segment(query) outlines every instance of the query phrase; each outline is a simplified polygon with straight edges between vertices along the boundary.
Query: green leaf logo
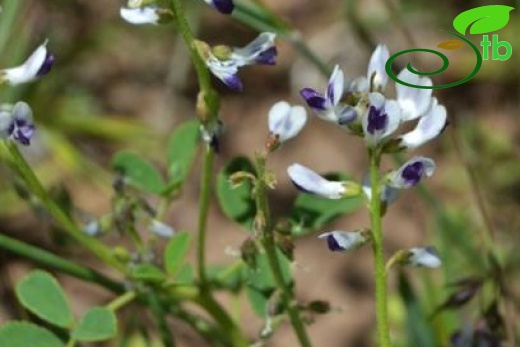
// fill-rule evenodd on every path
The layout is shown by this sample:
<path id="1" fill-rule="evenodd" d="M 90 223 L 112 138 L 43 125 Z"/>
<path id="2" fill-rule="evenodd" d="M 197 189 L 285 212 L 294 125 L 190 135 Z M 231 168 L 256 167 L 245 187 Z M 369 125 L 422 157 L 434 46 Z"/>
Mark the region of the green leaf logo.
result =
<path id="1" fill-rule="evenodd" d="M 496 31 L 506 26 L 509 20 L 509 12 L 515 8 L 504 5 L 488 5 L 486 6 L 477 7 L 463 12 L 456 17 L 453 22 L 453 25 L 456 30 L 464 36 L 469 26 L 470 28 L 469 34 L 483 34 Z"/>

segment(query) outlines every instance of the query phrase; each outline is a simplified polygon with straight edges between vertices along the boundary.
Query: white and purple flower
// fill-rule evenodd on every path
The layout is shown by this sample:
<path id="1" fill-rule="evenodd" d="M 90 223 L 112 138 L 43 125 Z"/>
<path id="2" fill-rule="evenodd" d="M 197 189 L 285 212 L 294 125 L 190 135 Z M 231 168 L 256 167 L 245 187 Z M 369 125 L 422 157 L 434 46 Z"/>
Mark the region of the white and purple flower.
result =
<path id="1" fill-rule="evenodd" d="M 55 61 L 55 57 L 47 50 L 47 40 L 38 47 L 24 63 L 16 67 L 5 69 L 0 71 L 0 78 L 4 81 L 12 85 L 16 85 L 31 82 L 49 73 Z"/>
<path id="2" fill-rule="evenodd" d="M 306 109 L 301 106 L 292 106 L 288 103 L 284 101 L 280 101 L 273 105 L 268 114 L 268 122 L 270 135 L 275 137 L 276 141 L 280 144 L 294 137 L 302 130 L 306 123 L 307 119 Z"/>
<path id="3" fill-rule="evenodd" d="M 332 251 L 337 252 L 354 250 L 359 248 L 365 244 L 370 240 L 368 233 L 361 231 L 350 232 L 340 231 L 331 231 L 319 235 L 318 238 L 326 240 L 329 250 Z"/>
<path id="4" fill-rule="evenodd" d="M 398 197 L 399 193 L 399 189 L 390 186 L 386 184 L 382 184 L 380 190 L 380 198 L 382 203 L 388 205 L 394 202 Z M 369 202 L 372 197 L 372 189 L 371 185 L 370 174 L 367 173 L 363 178 L 362 183 L 362 188 L 363 192 L 368 200 Z"/>
<path id="5" fill-rule="evenodd" d="M 366 77 L 361 77 L 356 79 L 350 83 L 347 89 L 354 92 L 368 92 L 381 91 L 386 87 L 389 78 L 385 68 L 387 60 L 389 59 L 389 52 L 387 46 L 380 43 L 375 49 L 371 56 L 368 66 Z"/>
<path id="6" fill-rule="evenodd" d="M 396 131 L 401 121 L 401 113 L 398 103 L 394 100 L 388 100 L 380 93 L 371 93 L 368 95 L 369 101 L 369 107 L 366 115 L 362 120 L 364 135 L 368 145 L 372 147 L 377 145 Z"/>
<path id="7" fill-rule="evenodd" d="M 408 258 L 406 264 L 419 267 L 436 268 L 440 267 L 442 262 L 436 248 L 432 246 L 427 246 L 429 247 L 424 247 L 412 248 L 408 250 Z"/>
<path id="8" fill-rule="evenodd" d="M 432 159 L 423 157 L 414 157 L 405 163 L 397 170 L 388 175 L 388 185 L 400 189 L 406 189 L 418 185 L 423 178 L 427 178 L 432 176 L 436 168 L 435 162 Z"/>
<path id="9" fill-rule="evenodd" d="M 141 7 L 130 8 L 132 7 L 120 7 L 120 16 L 127 22 L 131 24 L 138 25 L 144 25 L 148 24 L 157 25 L 159 22 L 160 18 L 157 7 L 153 5 Z"/>
<path id="10" fill-rule="evenodd" d="M 24 102 L 17 102 L 10 111 L 4 110 L 0 111 L 0 138 L 7 138 L 18 142 L 23 145 L 29 145 L 32 137 L 35 131 L 35 127 L 33 123 L 32 111 L 28 104 Z"/>
<path id="11" fill-rule="evenodd" d="M 302 165 L 295 163 L 288 167 L 287 171 L 293 183 L 299 190 L 326 198 L 331 199 L 340 199 L 359 195 L 361 189 L 358 184 L 350 181 L 331 181 L 324 178 L 315 172 Z"/>
<path id="12" fill-rule="evenodd" d="M 233 48 L 218 46 L 223 51 L 216 54 L 210 50 L 204 50 L 205 62 L 211 72 L 231 89 L 237 91 L 242 91 L 243 87 L 242 83 L 237 74 L 240 67 L 256 64 L 269 65 L 274 65 L 276 61 L 277 50 L 275 44 L 276 33 L 263 32 L 256 39 L 244 47 L 240 48 Z"/>
<path id="13" fill-rule="evenodd" d="M 176 231 L 170 226 L 156 219 L 152 219 L 149 225 L 148 226 L 149 231 L 156 235 L 161 236 L 159 237 L 167 238 L 172 237 L 175 233 Z"/>
<path id="14" fill-rule="evenodd" d="M 230 14 L 233 12 L 234 8 L 234 4 L 232 0 L 204 0 L 207 4 L 211 6 L 221 13 L 226 14 Z"/>
<path id="15" fill-rule="evenodd" d="M 314 110 L 319 117 L 325 120 L 341 125 L 347 125 L 357 119 L 357 113 L 353 106 L 344 105 L 340 102 L 343 96 L 344 90 L 344 75 L 342 70 L 336 65 L 330 77 L 325 94 L 323 94 L 311 88 L 304 88 L 300 90 L 300 94 L 304 99 L 309 107 Z"/>

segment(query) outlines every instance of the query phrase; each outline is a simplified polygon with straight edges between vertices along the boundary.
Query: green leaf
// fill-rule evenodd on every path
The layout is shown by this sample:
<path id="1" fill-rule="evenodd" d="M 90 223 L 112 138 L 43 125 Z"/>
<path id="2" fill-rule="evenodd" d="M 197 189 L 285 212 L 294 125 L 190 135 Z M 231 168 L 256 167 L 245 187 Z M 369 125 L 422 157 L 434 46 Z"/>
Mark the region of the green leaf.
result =
<path id="1" fill-rule="evenodd" d="M 257 289 L 263 292 L 275 289 L 277 285 L 270 268 L 268 255 L 264 252 L 258 252 L 256 258 L 256 268 L 249 268 L 248 279 L 248 285 Z M 281 267 L 282 275 L 284 281 L 286 285 L 290 285 L 292 281 L 292 276 L 290 266 L 290 262 L 286 256 L 282 252 L 277 249 L 276 254 L 279 263 Z"/>
<path id="2" fill-rule="evenodd" d="M 139 264 L 134 267 L 131 272 L 132 279 L 139 280 L 146 282 L 155 282 L 153 283 L 161 282 L 165 280 L 165 274 L 158 268 L 150 264 Z"/>
<path id="3" fill-rule="evenodd" d="M 191 237 L 190 233 L 184 232 L 180 232 L 171 237 L 166 247 L 164 254 L 164 264 L 165 270 L 169 275 L 176 273 L 181 267 L 184 261 L 189 248 Z"/>
<path id="4" fill-rule="evenodd" d="M 189 121 L 178 126 L 172 134 L 169 140 L 167 152 L 168 164 L 168 174 L 170 179 L 169 186 L 177 187 L 183 184 L 188 174 L 199 147 L 200 140 L 199 121 Z"/>
<path id="5" fill-rule="evenodd" d="M 35 315 L 44 320 L 57 326 L 67 328 L 73 324 L 73 316 L 65 294 L 60 285 L 53 276 L 46 272 L 37 270 L 32 272 L 20 281 L 16 287 L 16 294 L 22 305 Z"/>
<path id="6" fill-rule="evenodd" d="M 135 153 L 124 151 L 116 154 L 112 160 L 112 164 L 114 168 L 122 173 L 126 179 L 128 179 L 130 184 L 147 192 L 155 194 L 160 194 L 165 190 L 165 185 L 162 177 L 155 167 L 149 162 Z"/>
<path id="7" fill-rule="evenodd" d="M 474 8 L 463 12 L 456 17 L 453 22 L 453 25 L 456 30 L 463 35 L 465 35 L 467 28 L 470 27 L 470 34 L 484 34 L 496 31 L 506 26 L 509 20 L 509 12 L 515 8 L 503 5 L 488 5 Z"/>
<path id="8" fill-rule="evenodd" d="M 272 293 L 265 293 L 253 287 L 249 286 L 245 289 L 246 296 L 255 314 L 262 318 L 266 317 L 267 308 L 268 303 L 269 305 L 269 298 Z"/>
<path id="9" fill-rule="evenodd" d="M 176 283 L 181 284 L 192 284 L 194 280 L 194 276 L 195 277 L 193 268 L 190 264 L 186 264 L 180 269 L 176 275 L 175 280 Z"/>
<path id="10" fill-rule="evenodd" d="M 352 213 L 360 207 L 363 201 L 362 197 L 351 198 L 335 200 L 326 199 L 305 193 L 299 193 L 295 201 L 290 214 L 290 218 L 293 223 L 292 234 L 296 236 L 301 236 L 322 228 L 327 224 L 347 213 Z M 346 180 L 349 178 L 344 175 L 333 174 L 325 176 L 329 179 L 338 180 Z"/>
<path id="11" fill-rule="evenodd" d="M 71 337 L 79 341 L 93 342 L 106 340 L 114 337 L 117 333 L 117 321 L 113 311 L 103 307 L 95 307 L 88 310 L 83 316 L 71 334 Z"/>
<path id="12" fill-rule="evenodd" d="M 18 322 L 9 322 L 1 327 L 0 328 L 0 346 L 5 347 L 62 347 L 64 346 L 63 342 L 56 337 L 52 332 L 28 322 Z"/>
<path id="13" fill-rule="evenodd" d="M 239 171 L 244 171 L 250 173 L 255 174 L 254 166 L 246 157 L 237 157 L 232 160 L 219 174 L 217 178 L 217 186 L 216 190 L 219 203 L 224 213 L 231 219 L 248 229 L 252 228 L 256 211 L 255 204 L 251 195 L 252 184 L 248 179 L 244 180 L 240 186 L 233 188 L 229 180 L 230 175 Z"/>

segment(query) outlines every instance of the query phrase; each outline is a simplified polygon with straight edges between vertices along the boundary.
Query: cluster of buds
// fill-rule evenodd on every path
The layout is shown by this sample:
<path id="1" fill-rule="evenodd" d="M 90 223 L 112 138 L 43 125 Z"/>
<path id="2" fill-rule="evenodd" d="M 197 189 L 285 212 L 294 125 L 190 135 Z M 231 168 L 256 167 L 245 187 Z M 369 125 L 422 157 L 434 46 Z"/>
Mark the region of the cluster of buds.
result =
<path id="1" fill-rule="evenodd" d="M 0 108 L 0 139 L 6 139 L 13 140 L 23 145 L 29 145 L 35 130 L 33 119 L 32 111 L 28 104 L 24 102 L 18 102 L 14 105 L 2 105 Z M 11 68 L 0 70 L 0 81 L 11 85 L 16 85 L 31 82 L 49 73 L 54 63 L 55 57 L 47 50 L 47 41 L 43 42 L 21 65 Z"/>

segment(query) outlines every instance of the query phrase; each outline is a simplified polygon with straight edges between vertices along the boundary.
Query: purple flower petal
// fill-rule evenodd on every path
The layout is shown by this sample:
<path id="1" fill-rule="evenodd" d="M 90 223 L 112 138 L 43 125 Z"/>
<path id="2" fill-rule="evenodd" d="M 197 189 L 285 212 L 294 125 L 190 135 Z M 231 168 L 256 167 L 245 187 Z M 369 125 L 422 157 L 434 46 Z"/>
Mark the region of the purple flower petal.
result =
<path id="1" fill-rule="evenodd" d="M 271 65 L 275 65 L 276 63 L 277 49 L 275 46 L 271 46 L 273 47 L 270 47 L 266 50 L 260 53 L 255 59 L 258 64 Z"/>
<path id="2" fill-rule="evenodd" d="M 43 76 L 49 73 L 51 70 L 55 61 L 55 59 L 54 55 L 48 52 L 43 63 L 38 71 L 36 75 L 39 77 Z"/>
<path id="3" fill-rule="evenodd" d="M 327 108 L 326 106 L 327 102 L 326 98 L 320 93 L 311 88 L 304 88 L 300 90 L 300 94 L 305 100 L 309 107 L 313 108 L 313 109 L 321 111 L 325 111 Z"/>
<path id="4" fill-rule="evenodd" d="M 230 14 L 233 12 L 234 8 L 234 4 L 232 0 L 211 0 L 210 4 L 216 9 L 220 12 L 224 14 Z"/>

